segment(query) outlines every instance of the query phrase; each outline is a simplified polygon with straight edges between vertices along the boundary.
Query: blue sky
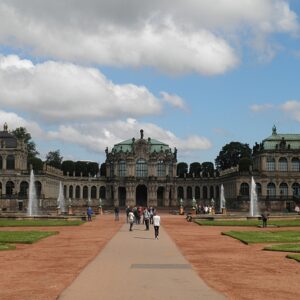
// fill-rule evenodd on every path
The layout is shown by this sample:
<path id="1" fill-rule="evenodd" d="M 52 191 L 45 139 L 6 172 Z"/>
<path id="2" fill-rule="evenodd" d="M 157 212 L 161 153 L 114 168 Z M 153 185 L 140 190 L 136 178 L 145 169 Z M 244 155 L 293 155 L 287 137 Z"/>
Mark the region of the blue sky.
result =
<path id="1" fill-rule="evenodd" d="M 222 146 L 234 140 L 252 145 L 270 135 L 274 123 L 279 133 L 299 133 L 300 111 L 299 79 L 300 61 L 300 27 L 299 23 L 300 5 L 297 0 L 218 0 L 217 5 L 207 0 L 172 1 L 154 0 L 151 4 L 138 0 L 108 1 L 84 1 L 74 0 L 71 7 L 68 1 L 63 0 L 58 3 L 10 0 L 0 2 L 0 121 L 7 122 L 10 129 L 24 125 L 31 134 L 43 158 L 48 151 L 59 149 L 64 159 L 104 161 L 104 149 L 126 139 L 139 136 L 139 130 L 143 128 L 146 136 L 168 143 L 172 148 L 178 147 L 178 161 L 194 162 L 214 161 Z"/>

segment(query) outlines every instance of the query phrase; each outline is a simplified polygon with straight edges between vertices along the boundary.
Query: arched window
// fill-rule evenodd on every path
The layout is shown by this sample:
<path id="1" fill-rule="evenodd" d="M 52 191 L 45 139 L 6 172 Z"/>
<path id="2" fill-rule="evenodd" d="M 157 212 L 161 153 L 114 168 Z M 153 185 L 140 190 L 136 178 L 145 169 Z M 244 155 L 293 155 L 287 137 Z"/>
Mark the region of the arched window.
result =
<path id="1" fill-rule="evenodd" d="M 188 186 L 187 189 L 187 199 L 192 199 L 193 198 L 192 187 Z"/>
<path id="2" fill-rule="evenodd" d="M 63 187 L 63 192 L 65 199 L 67 195 L 67 187 L 65 184 Z"/>
<path id="3" fill-rule="evenodd" d="M 85 186 L 83 188 L 83 199 L 88 199 L 88 188 L 89 187 Z"/>
<path id="4" fill-rule="evenodd" d="M 73 185 L 69 186 L 69 197 L 72 198 L 73 198 L 73 186 L 71 186 Z"/>
<path id="5" fill-rule="evenodd" d="M 136 168 L 136 177 L 147 177 L 148 173 L 148 170 L 146 161 L 143 159 L 139 159 L 138 161 L 137 159 Z"/>
<path id="6" fill-rule="evenodd" d="M 40 181 L 35 181 L 36 195 L 39 199 L 40 198 L 42 193 L 42 185 Z"/>
<path id="7" fill-rule="evenodd" d="M 300 160 L 297 158 L 293 158 L 292 161 L 292 171 L 299 172 L 300 170 Z"/>
<path id="8" fill-rule="evenodd" d="M 262 194 L 262 188 L 260 183 L 256 183 L 256 191 L 258 196 Z"/>
<path id="9" fill-rule="evenodd" d="M 23 180 L 20 184 L 20 189 L 19 196 L 22 198 L 26 198 L 28 196 L 28 192 L 29 186 L 28 182 L 24 181 Z"/>
<path id="10" fill-rule="evenodd" d="M 283 197 L 288 196 L 288 185 L 285 183 L 281 183 L 279 187 L 280 192 L 280 196 Z"/>
<path id="11" fill-rule="evenodd" d="M 164 177 L 165 175 L 165 165 L 163 161 L 161 160 L 159 160 L 157 164 L 157 176 L 160 177 Z"/>
<path id="12" fill-rule="evenodd" d="M 184 192 L 183 187 L 179 186 L 181 187 L 178 187 L 177 192 L 178 199 L 184 199 Z"/>
<path id="13" fill-rule="evenodd" d="M 279 159 L 279 171 L 288 171 L 288 162 L 286 158 L 282 157 Z"/>
<path id="14" fill-rule="evenodd" d="M 81 186 L 77 185 L 75 191 L 75 197 L 76 199 L 80 199 L 80 187 Z"/>
<path id="15" fill-rule="evenodd" d="M 267 186 L 267 196 L 270 197 L 275 197 L 276 195 L 276 187 L 274 183 L 269 183 Z"/>
<path id="16" fill-rule="evenodd" d="M 15 157 L 12 155 L 8 155 L 6 161 L 6 166 L 7 170 L 14 170 L 15 168 Z"/>
<path id="17" fill-rule="evenodd" d="M 100 195 L 100 199 L 106 199 L 106 190 L 105 186 L 101 186 L 100 189 L 99 193 Z"/>
<path id="18" fill-rule="evenodd" d="M 293 183 L 292 187 L 293 191 L 293 195 L 297 197 L 299 197 L 300 195 L 300 187 L 299 183 Z"/>
<path id="19" fill-rule="evenodd" d="M 97 190 L 96 186 L 92 186 L 91 189 L 91 199 L 96 199 Z"/>
<path id="20" fill-rule="evenodd" d="M 267 171 L 275 171 L 275 158 L 271 157 L 267 157 Z"/>
<path id="21" fill-rule="evenodd" d="M 240 195 L 243 196 L 249 196 L 249 184 L 244 182 L 244 183 L 241 184 L 240 189 Z"/>
<path id="22" fill-rule="evenodd" d="M 210 186 L 210 199 L 214 198 L 214 187 L 212 186 Z"/>
<path id="23" fill-rule="evenodd" d="M 124 160 L 120 160 L 119 163 L 118 167 L 119 171 L 119 177 L 125 177 L 126 175 L 126 162 Z"/>
<path id="24" fill-rule="evenodd" d="M 0 171 L 3 167 L 3 163 L 2 156 L 0 156 Z"/>
<path id="25" fill-rule="evenodd" d="M 15 185 L 14 184 L 12 181 L 8 181 L 6 184 L 6 195 L 9 196 L 13 195 Z"/>

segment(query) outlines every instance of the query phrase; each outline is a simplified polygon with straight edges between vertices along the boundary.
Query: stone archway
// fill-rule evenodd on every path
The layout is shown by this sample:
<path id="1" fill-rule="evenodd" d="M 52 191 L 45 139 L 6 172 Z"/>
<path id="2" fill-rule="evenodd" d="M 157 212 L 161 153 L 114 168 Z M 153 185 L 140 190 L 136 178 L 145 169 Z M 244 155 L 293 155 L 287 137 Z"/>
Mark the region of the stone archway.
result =
<path id="1" fill-rule="evenodd" d="M 146 207 L 147 205 L 147 187 L 144 185 L 138 185 L 136 189 L 136 205 L 139 206 Z"/>

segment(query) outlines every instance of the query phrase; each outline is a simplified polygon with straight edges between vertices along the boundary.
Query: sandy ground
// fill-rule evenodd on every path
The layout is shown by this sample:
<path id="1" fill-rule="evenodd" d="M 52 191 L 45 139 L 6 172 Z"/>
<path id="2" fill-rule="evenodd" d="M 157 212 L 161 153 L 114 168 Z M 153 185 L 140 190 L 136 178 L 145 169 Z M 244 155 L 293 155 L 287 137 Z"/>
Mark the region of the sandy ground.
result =
<path id="1" fill-rule="evenodd" d="M 293 260 L 285 259 L 286 253 L 262 251 L 264 245 L 258 244 L 249 246 L 229 237 L 220 235 L 221 231 L 232 230 L 267 230 L 257 228 L 207 227 L 188 222 L 181 216 L 162 215 L 162 224 L 177 246 L 201 277 L 208 285 L 224 294 L 230 299 L 300 299 L 300 264 Z M 83 268 L 92 260 L 119 229 L 124 222 L 113 222 L 113 215 L 105 215 L 97 218 L 97 220 L 79 227 L 9 228 L 1 228 L 0 230 L 55 230 L 60 232 L 59 234 L 40 241 L 32 245 L 18 245 L 16 251 L 0 251 L 1 272 L 0 277 L 0 299 L 37 300 L 56 299 L 61 292 L 72 282 Z M 300 228 L 282 228 L 281 230 L 300 230 Z"/>
<path id="2" fill-rule="evenodd" d="M 97 221 L 88 222 L 78 227 L 51 227 L 1 228 L 0 230 L 34 230 L 59 231 L 59 234 L 49 237 L 31 245 L 17 245 L 17 250 L 11 251 L 0 251 L 0 262 L 1 266 L 0 279 L 0 299 L 4 300 L 8 299 L 13 300 L 39 300 L 56 299 L 62 290 L 70 284 L 84 267 L 92 260 L 119 229 L 124 222 L 113 222 L 113 215 L 97 217 Z"/>
<path id="3" fill-rule="evenodd" d="M 202 226 L 179 219 L 177 217 L 166 217 L 163 223 L 165 229 L 175 242 L 184 255 L 190 262 L 201 277 L 208 285 L 224 294 L 230 299 L 300 299 L 300 263 L 290 259 L 285 258 L 287 253 L 281 252 L 261 251 L 265 244 L 246 245 L 230 237 L 221 235 L 221 231 L 237 230 L 300 230 L 300 228 L 290 228 L 270 229 L 231 227 L 214 227 Z"/>

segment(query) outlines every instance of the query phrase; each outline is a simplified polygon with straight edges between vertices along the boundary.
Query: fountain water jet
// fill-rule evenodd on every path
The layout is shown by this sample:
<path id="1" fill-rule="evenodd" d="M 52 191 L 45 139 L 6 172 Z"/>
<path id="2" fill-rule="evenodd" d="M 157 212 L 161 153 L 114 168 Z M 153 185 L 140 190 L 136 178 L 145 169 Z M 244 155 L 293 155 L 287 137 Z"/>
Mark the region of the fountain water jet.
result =
<path id="1" fill-rule="evenodd" d="M 254 217 L 258 216 L 258 200 L 256 188 L 256 184 L 252 175 L 251 182 L 251 186 L 250 203 L 250 211 L 249 213 L 250 217 Z"/>
<path id="2" fill-rule="evenodd" d="M 64 213 L 66 212 L 65 201 L 63 191 L 63 187 L 62 182 L 60 182 L 59 187 L 59 194 L 57 200 L 58 209 L 60 209 L 60 213 Z"/>
<path id="3" fill-rule="evenodd" d="M 28 214 L 29 216 L 38 215 L 39 211 L 38 206 L 38 201 L 36 193 L 35 180 L 34 173 L 32 169 L 30 175 L 29 193 L 28 210 Z"/>
<path id="4" fill-rule="evenodd" d="M 224 192 L 224 187 L 222 183 L 221 187 L 221 191 L 220 202 L 220 211 L 223 212 L 223 211 L 226 207 L 226 202 Z"/>

